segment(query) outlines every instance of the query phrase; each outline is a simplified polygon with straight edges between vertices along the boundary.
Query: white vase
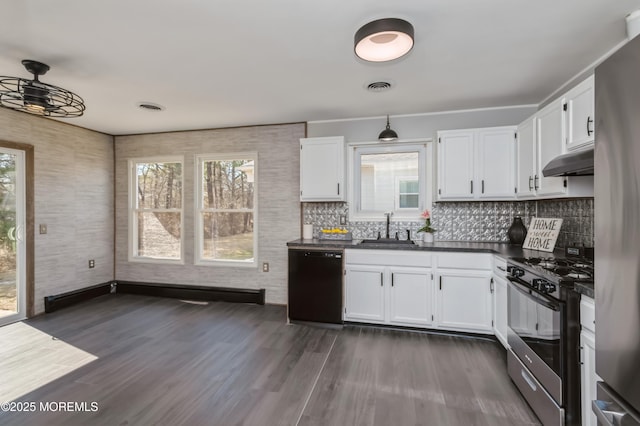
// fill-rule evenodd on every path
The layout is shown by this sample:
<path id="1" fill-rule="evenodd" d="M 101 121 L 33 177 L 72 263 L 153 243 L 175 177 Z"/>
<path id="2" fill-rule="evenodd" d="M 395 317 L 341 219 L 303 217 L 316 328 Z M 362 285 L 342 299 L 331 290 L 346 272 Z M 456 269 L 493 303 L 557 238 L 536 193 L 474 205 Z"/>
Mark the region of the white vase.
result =
<path id="1" fill-rule="evenodd" d="M 428 243 L 432 243 L 434 242 L 434 238 L 433 233 L 429 232 L 423 232 L 423 242 Z"/>

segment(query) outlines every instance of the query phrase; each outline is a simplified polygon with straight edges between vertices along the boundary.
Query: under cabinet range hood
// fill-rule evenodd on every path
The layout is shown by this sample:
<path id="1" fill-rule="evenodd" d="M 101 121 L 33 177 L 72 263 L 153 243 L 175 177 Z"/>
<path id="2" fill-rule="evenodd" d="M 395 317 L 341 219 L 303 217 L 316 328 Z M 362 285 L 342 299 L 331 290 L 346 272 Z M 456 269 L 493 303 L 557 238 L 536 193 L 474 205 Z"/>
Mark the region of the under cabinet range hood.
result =
<path id="1" fill-rule="evenodd" d="M 594 175 L 594 148 L 589 148 L 558 156 L 552 160 L 544 167 L 542 172 L 545 177 L 558 176 L 579 176 Z"/>

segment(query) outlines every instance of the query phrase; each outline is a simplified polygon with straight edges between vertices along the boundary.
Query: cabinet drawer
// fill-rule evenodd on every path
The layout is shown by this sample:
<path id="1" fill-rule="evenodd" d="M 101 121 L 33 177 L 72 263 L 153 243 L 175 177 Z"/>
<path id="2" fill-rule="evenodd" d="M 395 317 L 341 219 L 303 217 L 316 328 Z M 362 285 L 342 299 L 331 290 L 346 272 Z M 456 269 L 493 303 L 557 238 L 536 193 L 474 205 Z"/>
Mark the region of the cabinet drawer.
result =
<path id="1" fill-rule="evenodd" d="M 580 309 L 580 322 L 583 329 L 588 330 L 595 333 L 595 305 L 594 300 L 590 298 L 583 295 L 581 296 Z"/>
<path id="2" fill-rule="evenodd" d="M 492 254 L 476 253 L 446 253 L 446 254 L 437 254 L 437 266 L 440 268 L 451 268 L 459 270 L 462 269 L 485 270 L 492 270 Z"/>
<path id="3" fill-rule="evenodd" d="M 347 249 L 345 252 L 345 264 L 374 265 L 402 266 L 425 267 L 431 267 L 432 263 L 432 255 L 427 252 L 420 252 L 405 250 L 387 250 Z"/>
<path id="4" fill-rule="evenodd" d="M 507 263 L 506 259 L 503 258 L 498 256 L 494 256 L 494 261 L 493 270 L 495 275 L 502 277 L 506 277 L 507 273 Z"/>

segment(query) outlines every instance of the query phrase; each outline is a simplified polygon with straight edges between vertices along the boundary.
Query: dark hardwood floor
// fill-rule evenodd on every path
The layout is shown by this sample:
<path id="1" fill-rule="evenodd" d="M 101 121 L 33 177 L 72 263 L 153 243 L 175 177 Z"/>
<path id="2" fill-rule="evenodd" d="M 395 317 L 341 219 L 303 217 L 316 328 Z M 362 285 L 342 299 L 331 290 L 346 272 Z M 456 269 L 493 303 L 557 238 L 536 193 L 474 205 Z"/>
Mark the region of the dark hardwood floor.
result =
<path id="1" fill-rule="evenodd" d="M 0 402 L 14 401 L 8 408 L 35 410 L 23 412 L 0 410 L 0 424 L 14 425 L 342 425 L 539 425 L 538 421 L 507 376 L 504 350 L 494 341 L 355 326 L 337 330 L 287 324 L 285 307 L 221 303 L 189 303 L 178 300 L 129 295 L 106 295 L 77 306 L 0 328 Z"/>

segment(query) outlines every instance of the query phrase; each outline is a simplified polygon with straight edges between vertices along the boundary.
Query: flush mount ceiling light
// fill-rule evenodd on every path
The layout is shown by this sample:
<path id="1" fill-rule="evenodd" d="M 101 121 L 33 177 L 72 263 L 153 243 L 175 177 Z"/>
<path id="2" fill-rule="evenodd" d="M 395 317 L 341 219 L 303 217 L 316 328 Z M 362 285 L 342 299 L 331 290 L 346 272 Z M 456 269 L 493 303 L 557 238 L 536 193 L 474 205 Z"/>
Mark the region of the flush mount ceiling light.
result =
<path id="1" fill-rule="evenodd" d="M 51 68 L 47 65 L 33 60 L 23 60 L 22 63 L 28 71 L 34 75 L 33 80 L 16 77 L 8 77 L 0 76 L 0 106 L 41 116 L 62 117 L 77 117 L 82 116 L 86 108 L 83 99 L 79 96 L 65 89 L 39 81 L 39 76 L 43 75 Z"/>
<path id="2" fill-rule="evenodd" d="M 398 136 L 396 132 L 390 128 L 389 117 L 387 114 L 387 120 L 386 127 L 379 135 L 378 139 L 381 141 L 393 141 L 398 139 Z"/>
<path id="3" fill-rule="evenodd" d="M 408 53 L 412 48 L 414 43 L 414 30 L 412 25 L 408 22 L 404 20 L 396 18 L 386 18 L 370 22 L 362 27 L 356 32 L 354 40 L 354 47 L 356 55 L 364 60 L 374 62 L 381 62 L 390 61 L 401 57 Z"/>

